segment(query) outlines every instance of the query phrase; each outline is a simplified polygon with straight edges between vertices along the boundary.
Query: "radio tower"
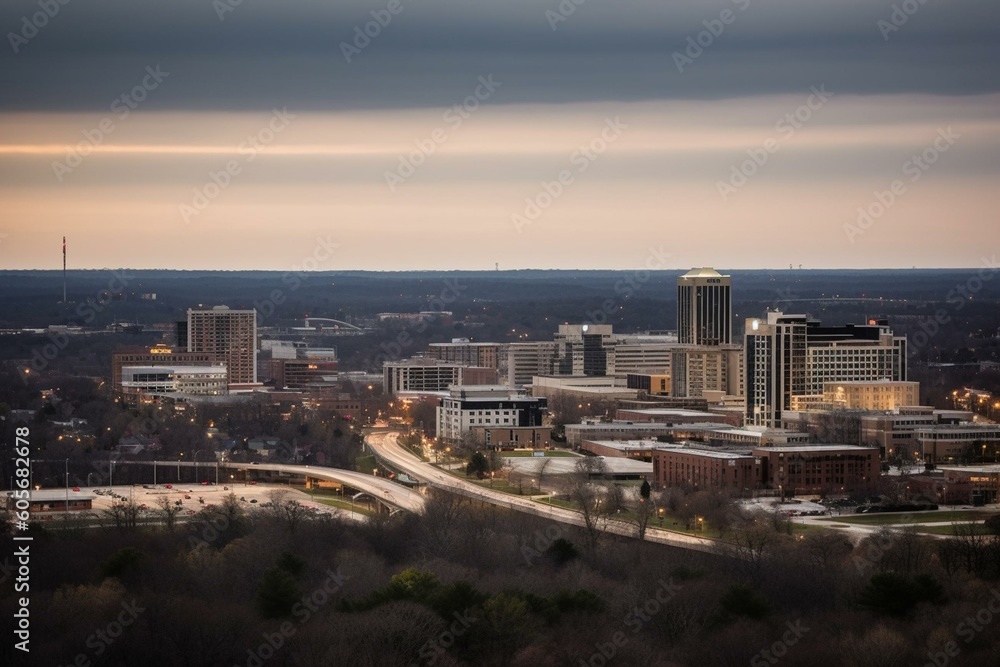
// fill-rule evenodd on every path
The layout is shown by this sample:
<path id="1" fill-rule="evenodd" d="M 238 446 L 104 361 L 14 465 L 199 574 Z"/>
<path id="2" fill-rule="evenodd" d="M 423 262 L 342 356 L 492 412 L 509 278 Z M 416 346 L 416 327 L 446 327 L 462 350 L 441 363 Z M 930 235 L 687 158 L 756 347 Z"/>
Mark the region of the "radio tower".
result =
<path id="1" fill-rule="evenodd" d="M 62 244 L 63 266 L 63 303 L 67 303 L 67 292 L 66 269 L 66 238 L 64 235 Z"/>

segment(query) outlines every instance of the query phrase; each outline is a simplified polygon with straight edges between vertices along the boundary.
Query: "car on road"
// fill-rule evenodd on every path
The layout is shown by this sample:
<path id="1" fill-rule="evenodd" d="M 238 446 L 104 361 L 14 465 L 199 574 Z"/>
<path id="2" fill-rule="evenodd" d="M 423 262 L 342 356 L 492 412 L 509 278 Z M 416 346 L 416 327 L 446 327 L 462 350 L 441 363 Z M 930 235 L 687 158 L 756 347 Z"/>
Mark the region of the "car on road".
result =
<path id="1" fill-rule="evenodd" d="M 170 489 L 174 488 L 172 484 L 167 484 L 166 483 L 165 488 Z"/>
<path id="2" fill-rule="evenodd" d="M 256 504 L 258 502 L 257 499 L 252 499 L 248 502 Z"/>

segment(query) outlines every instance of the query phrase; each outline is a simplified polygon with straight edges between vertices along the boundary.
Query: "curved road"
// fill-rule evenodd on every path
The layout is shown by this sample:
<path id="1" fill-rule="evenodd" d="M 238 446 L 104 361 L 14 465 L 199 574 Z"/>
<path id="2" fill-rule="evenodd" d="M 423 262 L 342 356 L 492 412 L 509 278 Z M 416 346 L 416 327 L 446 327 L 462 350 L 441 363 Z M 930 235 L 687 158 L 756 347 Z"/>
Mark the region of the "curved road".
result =
<path id="1" fill-rule="evenodd" d="M 367 493 L 383 504 L 418 513 L 423 512 L 425 501 L 424 496 L 408 488 L 384 478 L 358 472 L 320 466 L 293 465 L 260 463 L 259 464 L 214 462 L 185 462 L 155 461 L 156 465 L 209 468 L 213 467 L 242 469 L 263 471 L 282 472 L 325 479 L 338 482 Z M 136 462 L 128 462 L 131 466 L 137 463 L 151 465 L 155 462 Z"/>
<path id="2" fill-rule="evenodd" d="M 584 521 L 580 512 L 537 502 L 526 498 L 503 493 L 479 486 L 443 472 L 429 463 L 422 461 L 396 442 L 399 433 L 385 431 L 366 434 L 365 441 L 377 455 L 401 471 L 433 487 L 456 493 L 508 508 L 541 516 L 557 522 L 579 526 L 584 526 Z M 651 527 L 648 527 L 645 537 L 647 541 L 700 551 L 716 551 L 718 545 L 715 541 Z M 608 521 L 603 531 L 636 538 L 637 530 L 634 526 L 615 521 Z"/>

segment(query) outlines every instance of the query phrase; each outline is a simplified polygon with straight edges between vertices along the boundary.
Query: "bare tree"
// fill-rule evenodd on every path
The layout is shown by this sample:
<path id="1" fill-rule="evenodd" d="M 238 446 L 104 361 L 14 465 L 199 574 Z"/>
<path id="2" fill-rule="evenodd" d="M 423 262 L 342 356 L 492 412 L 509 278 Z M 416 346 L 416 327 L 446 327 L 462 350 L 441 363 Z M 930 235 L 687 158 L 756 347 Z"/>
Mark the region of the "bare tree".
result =
<path id="1" fill-rule="evenodd" d="M 103 511 L 104 516 L 110 518 L 119 529 L 135 529 L 140 511 L 140 507 L 132 500 L 128 501 L 117 501 L 113 502 L 110 508 Z"/>
<path id="2" fill-rule="evenodd" d="M 286 523 L 290 532 L 294 533 L 299 524 L 305 519 L 308 514 L 306 508 L 301 505 L 298 501 L 290 498 L 290 491 L 286 489 L 272 489 L 266 494 L 269 500 L 271 512 L 279 519 Z"/>
<path id="3" fill-rule="evenodd" d="M 759 587 L 764 577 L 765 570 L 769 557 L 782 540 L 782 536 L 776 528 L 772 519 L 766 512 L 753 512 L 745 517 L 732 531 L 730 541 L 720 544 L 721 551 L 734 559 L 737 572 L 752 586 Z"/>
<path id="4" fill-rule="evenodd" d="M 600 481 L 595 483 L 592 478 L 596 475 L 603 476 L 606 472 L 606 465 L 601 457 L 584 457 L 577 460 L 575 464 L 575 472 L 569 478 L 568 496 L 570 500 L 579 506 L 590 545 L 595 546 L 606 525 L 607 519 L 606 505 L 603 511 L 601 507 L 603 491 Z"/>
<path id="5" fill-rule="evenodd" d="M 183 508 L 171 502 L 167 496 L 162 496 L 157 500 L 157 504 L 160 508 L 164 522 L 168 531 L 172 531 L 174 527 L 176 518 Z"/>
<path id="6" fill-rule="evenodd" d="M 633 522 L 636 526 L 637 530 L 637 536 L 640 541 L 644 539 L 649 522 L 656 514 L 657 510 L 656 506 L 652 499 L 648 499 L 640 497 L 636 507 Z"/>
<path id="7" fill-rule="evenodd" d="M 547 468 L 551 465 L 553 459 L 550 457 L 543 457 L 540 461 L 535 471 L 537 475 L 538 486 L 541 491 L 542 485 Z"/>

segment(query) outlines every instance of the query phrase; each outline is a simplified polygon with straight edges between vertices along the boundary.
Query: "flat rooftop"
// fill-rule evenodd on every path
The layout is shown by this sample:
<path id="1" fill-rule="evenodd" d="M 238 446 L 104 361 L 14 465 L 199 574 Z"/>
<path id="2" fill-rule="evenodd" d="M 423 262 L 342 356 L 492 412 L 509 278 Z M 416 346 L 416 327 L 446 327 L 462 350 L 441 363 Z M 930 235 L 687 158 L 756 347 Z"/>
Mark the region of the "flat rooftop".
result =
<path id="1" fill-rule="evenodd" d="M 576 462 L 580 457 L 515 457 L 504 459 L 517 472 L 523 474 L 530 474 L 536 472 L 543 461 L 550 461 L 543 474 L 550 475 L 571 474 L 576 472 Z M 653 463 L 620 457 L 602 457 L 609 474 L 634 474 L 653 475 Z"/>
<path id="2" fill-rule="evenodd" d="M 41 490 L 33 490 L 29 493 L 32 501 L 40 501 L 44 502 L 53 501 L 64 501 L 67 497 L 67 491 L 64 489 L 45 489 Z M 92 493 L 81 491 L 73 491 L 71 487 L 68 493 L 69 500 L 92 500 L 96 497 Z M 12 492 L 5 492 L 9 498 Z"/>
<path id="3" fill-rule="evenodd" d="M 878 451 L 877 447 L 866 447 L 851 445 L 796 445 L 794 446 L 778 446 L 756 447 L 753 451 L 778 452 L 821 452 L 825 451 L 829 452 L 840 451 Z"/>
<path id="4" fill-rule="evenodd" d="M 937 469 L 942 471 L 946 471 L 970 473 L 995 474 L 1000 474 L 1000 464 L 994 464 L 996 465 L 976 466 L 938 466 Z"/>
<path id="5" fill-rule="evenodd" d="M 757 458 L 748 453 L 742 452 L 709 450 L 690 447 L 672 447 L 668 446 L 661 446 L 659 449 L 663 451 L 678 452 L 687 454 L 691 454 L 708 458 L 727 459 L 754 459 Z"/>
<path id="6" fill-rule="evenodd" d="M 654 440 L 586 440 L 585 442 L 614 449 L 623 451 L 628 450 L 652 450 L 660 448 L 670 448 L 681 447 L 681 444 L 664 443 Z"/>
<path id="7" fill-rule="evenodd" d="M 682 409 L 658 408 L 646 408 L 644 409 L 623 409 L 620 411 L 648 415 L 656 415 L 686 417 L 705 417 L 718 416 L 708 412 Z"/>

